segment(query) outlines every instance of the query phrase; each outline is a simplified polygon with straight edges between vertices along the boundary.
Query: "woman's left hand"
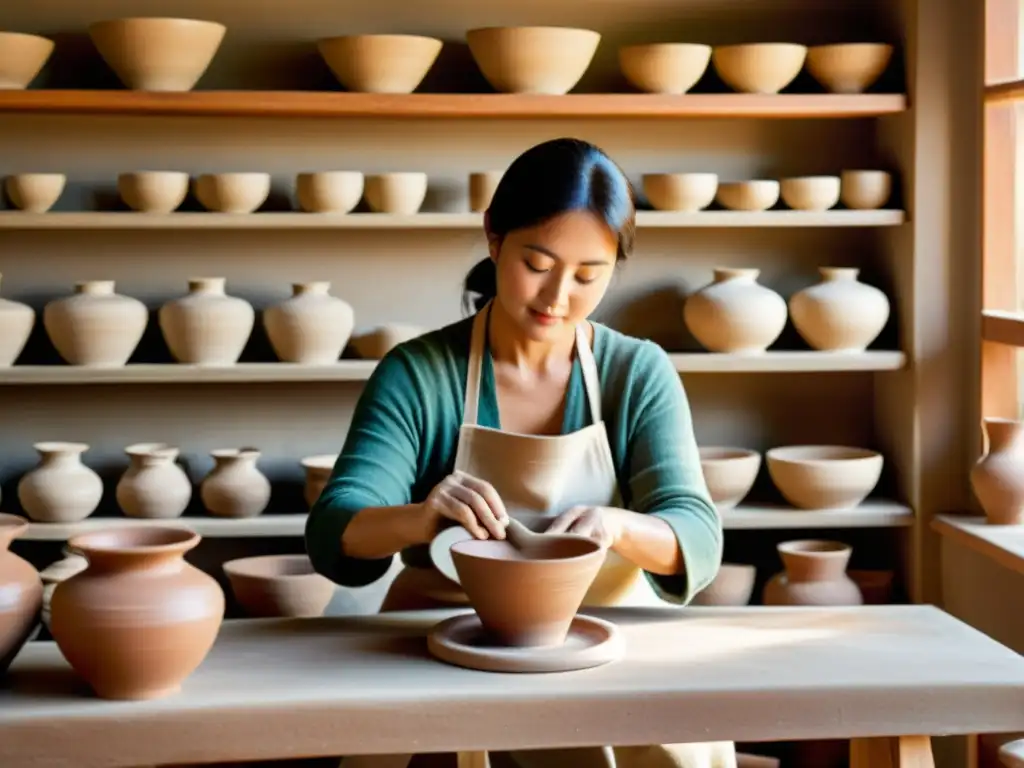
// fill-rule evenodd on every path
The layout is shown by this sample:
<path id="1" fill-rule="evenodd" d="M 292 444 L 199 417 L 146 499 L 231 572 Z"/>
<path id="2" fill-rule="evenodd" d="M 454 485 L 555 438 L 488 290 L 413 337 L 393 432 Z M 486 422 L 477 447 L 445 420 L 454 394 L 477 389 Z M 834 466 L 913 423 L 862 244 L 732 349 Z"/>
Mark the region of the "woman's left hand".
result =
<path id="1" fill-rule="evenodd" d="M 613 548 L 622 536 L 625 523 L 623 519 L 623 511 L 614 508 L 589 506 L 575 506 L 558 516 L 545 531 L 549 533 L 571 533 L 585 536 L 596 541 L 604 548 Z"/>

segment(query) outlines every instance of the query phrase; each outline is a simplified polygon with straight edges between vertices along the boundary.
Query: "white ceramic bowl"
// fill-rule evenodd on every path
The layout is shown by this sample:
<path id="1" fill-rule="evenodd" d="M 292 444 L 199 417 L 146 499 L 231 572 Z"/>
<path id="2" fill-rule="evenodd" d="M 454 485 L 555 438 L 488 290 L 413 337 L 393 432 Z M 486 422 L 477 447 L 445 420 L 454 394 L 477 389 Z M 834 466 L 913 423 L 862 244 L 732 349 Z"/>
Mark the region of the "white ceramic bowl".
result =
<path id="1" fill-rule="evenodd" d="M 770 449 L 766 453 L 766 462 L 772 481 L 789 503 L 800 509 L 831 509 L 852 508 L 860 504 L 877 485 L 883 466 L 883 456 L 878 452 L 864 448 L 833 445 L 794 445 Z"/>

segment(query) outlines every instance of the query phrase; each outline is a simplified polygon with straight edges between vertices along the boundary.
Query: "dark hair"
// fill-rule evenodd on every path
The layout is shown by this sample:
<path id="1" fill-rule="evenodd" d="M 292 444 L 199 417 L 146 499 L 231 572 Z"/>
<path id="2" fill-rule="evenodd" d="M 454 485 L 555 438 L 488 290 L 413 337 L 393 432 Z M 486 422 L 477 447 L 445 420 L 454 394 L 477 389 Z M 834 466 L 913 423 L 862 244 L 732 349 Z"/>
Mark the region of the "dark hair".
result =
<path id="1" fill-rule="evenodd" d="M 635 201 L 632 187 L 622 169 L 604 152 L 593 144 L 575 138 L 559 138 L 533 146 L 514 160 L 504 173 L 495 191 L 487 212 L 489 234 L 501 240 L 513 230 L 536 226 L 565 212 L 587 210 L 599 216 L 618 237 L 617 262 L 631 255 L 635 236 Z M 465 277 L 463 303 L 466 311 L 478 311 L 497 294 L 497 272 L 494 262 L 488 257 L 477 263 Z"/>

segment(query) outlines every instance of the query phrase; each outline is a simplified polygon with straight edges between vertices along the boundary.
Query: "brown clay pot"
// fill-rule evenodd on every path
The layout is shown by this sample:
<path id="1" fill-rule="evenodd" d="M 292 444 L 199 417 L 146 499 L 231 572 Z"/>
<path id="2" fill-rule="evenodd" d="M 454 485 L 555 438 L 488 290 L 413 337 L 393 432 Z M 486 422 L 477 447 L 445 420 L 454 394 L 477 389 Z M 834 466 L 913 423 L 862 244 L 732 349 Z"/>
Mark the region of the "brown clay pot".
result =
<path id="1" fill-rule="evenodd" d="M 577 540 L 565 539 L 531 545 L 529 559 L 506 540 L 470 540 L 458 542 L 451 547 L 453 564 L 470 603 L 477 613 L 484 628 L 500 644 L 518 647 L 558 646 L 564 642 L 571 623 L 605 558 L 605 551 L 596 542 L 581 538 Z"/>
<path id="2" fill-rule="evenodd" d="M 28 529 L 28 522 L 24 517 L 8 514 L 0 514 L 0 588 L 5 596 L 0 606 L 0 673 L 5 672 L 22 647 L 38 629 L 41 609 L 43 588 L 40 576 L 32 565 L 9 550 L 10 543 Z"/>
<path id="3" fill-rule="evenodd" d="M 786 570 L 773 576 L 764 587 L 763 598 L 764 605 L 781 606 L 834 606 L 863 604 L 863 598 L 857 585 L 845 572 L 853 549 L 843 542 L 816 540 L 797 540 L 778 544 L 777 548 Z"/>
<path id="4" fill-rule="evenodd" d="M 185 561 L 183 556 L 200 542 L 200 535 L 187 530 L 156 525 L 144 527 L 116 528 L 71 537 L 67 546 L 87 557 L 87 568 L 57 585 L 51 599 L 50 629 L 61 653 L 102 699 L 153 699 L 178 692 L 184 680 L 197 668 L 211 649 L 224 617 L 225 595 L 216 580 Z"/>
<path id="5" fill-rule="evenodd" d="M 232 560 L 224 563 L 223 568 L 236 599 L 250 617 L 314 617 L 322 615 L 335 592 L 335 585 L 330 580 L 315 572 L 307 555 L 275 555 L 251 557 Z"/>

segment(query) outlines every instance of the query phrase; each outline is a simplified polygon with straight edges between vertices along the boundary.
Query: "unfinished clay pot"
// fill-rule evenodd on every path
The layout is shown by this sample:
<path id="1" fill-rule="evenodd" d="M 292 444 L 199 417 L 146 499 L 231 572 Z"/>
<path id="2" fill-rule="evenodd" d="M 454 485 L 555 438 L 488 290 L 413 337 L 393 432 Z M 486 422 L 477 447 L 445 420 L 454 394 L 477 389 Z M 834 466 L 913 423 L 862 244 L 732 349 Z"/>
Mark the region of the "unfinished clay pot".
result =
<path id="1" fill-rule="evenodd" d="M 107 20 L 94 23 L 89 26 L 89 34 L 98 52 L 127 88 L 135 90 L 169 92 L 182 92 L 191 90 L 208 68 L 226 33 L 225 25 L 211 21 L 176 18 L 139 17 Z"/>
<path id="2" fill-rule="evenodd" d="M 274 555 L 240 558 L 222 564 L 235 598 L 250 617 L 316 617 L 322 615 L 334 594 L 336 586 L 330 580 L 315 572 L 308 556 L 300 554 L 290 555 Z"/>
<path id="3" fill-rule="evenodd" d="M 859 282 L 859 268 L 820 267 L 821 282 L 797 292 L 789 299 L 789 314 L 798 333 L 812 348 L 823 351 L 862 352 L 878 337 L 888 321 L 890 313 L 890 303 L 885 294 L 876 287 Z"/>
<path id="4" fill-rule="evenodd" d="M 749 603 L 755 583 L 756 569 L 753 565 L 723 563 L 714 579 L 706 588 L 695 595 L 691 601 L 692 606 L 743 606 Z"/>
<path id="5" fill-rule="evenodd" d="M 427 329 L 417 325 L 402 323 L 387 323 L 369 331 L 353 335 L 350 343 L 357 354 L 363 359 L 381 359 L 392 349 L 396 346 L 426 333 Z"/>
<path id="6" fill-rule="evenodd" d="M 69 523 L 78 522 L 90 516 L 99 505 L 103 492 L 103 482 L 96 472 L 82 463 L 82 454 L 90 448 L 87 444 L 64 442 L 41 442 L 32 446 L 41 456 L 40 464 L 21 478 L 17 488 L 19 501 L 27 516 L 35 522 L 48 523 Z"/>
<path id="7" fill-rule="evenodd" d="M 28 87 L 32 80 L 37 76 L 52 54 L 55 44 L 52 40 L 38 35 L 5 31 L 0 33 L 0 90 L 22 90 Z"/>
<path id="8" fill-rule="evenodd" d="M 168 214 L 176 210 L 184 201 L 188 192 L 190 179 L 188 173 L 173 171 L 140 171 L 119 174 L 117 184 L 119 193 L 125 204 L 135 211 L 147 213 Z"/>
<path id="9" fill-rule="evenodd" d="M 776 204 L 780 196 L 781 185 L 777 180 L 764 179 L 730 182 L 719 182 L 715 197 L 723 207 L 731 210 L 752 212 L 765 211 Z"/>
<path id="10" fill-rule="evenodd" d="M 109 529 L 70 538 L 68 546 L 86 556 L 88 568 L 56 585 L 51 602 L 51 631 L 62 654 L 99 697 L 110 699 L 151 699 L 175 694 L 210 651 L 224 616 L 225 596 L 216 580 L 185 561 L 184 556 L 200 542 L 200 536 L 192 531 L 161 526 Z"/>
<path id="11" fill-rule="evenodd" d="M 500 92 L 563 95 L 569 92 L 581 79 L 593 58 L 601 38 L 600 33 L 586 29 L 546 26 L 519 26 L 515 27 L 494 27 L 470 29 L 466 34 L 469 49 L 482 74 L 494 89 Z"/>
<path id="12" fill-rule="evenodd" d="M 58 200 L 66 185 L 66 175 L 57 173 L 23 173 L 7 176 L 5 180 L 5 191 L 12 204 L 18 209 L 28 213 L 43 213 L 49 211 Z"/>
<path id="13" fill-rule="evenodd" d="M 366 176 L 365 191 L 366 202 L 373 212 L 397 215 L 413 215 L 419 211 L 424 201 L 428 186 L 428 178 L 426 173 L 418 172 L 391 172 Z"/>
<path id="14" fill-rule="evenodd" d="M 121 367 L 126 364 L 142 339 L 149 317 L 147 306 L 137 299 L 117 294 L 114 280 L 91 280 L 76 283 L 74 295 L 48 302 L 43 309 L 43 323 L 48 336 L 59 354 L 68 364 L 90 367 Z"/>
<path id="15" fill-rule="evenodd" d="M 785 178 L 780 181 L 780 193 L 783 200 L 788 207 L 794 210 L 812 211 L 821 212 L 832 208 L 839 202 L 840 194 L 840 176 L 803 176 L 798 177 Z"/>
<path id="16" fill-rule="evenodd" d="M 271 189 L 271 177 L 269 173 L 261 172 L 231 172 L 225 173 L 202 174 L 195 180 L 194 187 L 196 197 L 207 210 L 214 212 L 241 215 L 254 213 L 267 199 Z"/>
<path id="17" fill-rule="evenodd" d="M 564 642 L 571 623 L 605 558 L 606 551 L 595 542 L 585 538 L 560 537 L 544 546 L 538 544 L 531 547 L 527 557 L 506 540 L 471 540 L 456 542 L 451 548 L 451 555 L 460 583 L 486 631 L 501 645 L 519 647 L 557 646 Z"/>
<path id="18" fill-rule="evenodd" d="M 350 92 L 411 94 L 420 84 L 436 60 L 443 46 L 442 39 L 418 35 L 400 34 L 361 34 L 320 39 L 316 45 L 325 62 L 340 83 Z"/>
<path id="19" fill-rule="evenodd" d="M 263 314 L 263 323 L 271 345 L 278 358 L 284 362 L 323 365 L 336 363 L 349 340 L 354 326 L 354 310 L 350 304 L 339 298 L 329 295 L 330 284 L 327 280 L 292 284 L 292 297 L 265 310 Z"/>
<path id="20" fill-rule="evenodd" d="M 776 94 L 792 82 L 803 68 L 807 53 L 806 46 L 790 43 L 759 43 L 719 46 L 713 48 L 712 61 L 715 69 L 724 83 L 736 91 L 745 93 Z"/>
<path id="21" fill-rule="evenodd" d="M 853 94 L 862 93 L 875 83 L 885 70 L 891 59 L 893 52 L 893 46 L 879 43 L 844 43 L 809 47 L 806 62 L 807 72 L 830 93 Z"/>
<path id="22" fill-rule="evenodd" d="M 364 174 L 357 171 L 300 172 L 296 177 L 296 195 L 299 206 L 303 211 L 313 213 L 349 213 L 355 208 L 363 196 L 364 186 Z"/>
<path id="23" fill-rule="evenodd" d="M 218 517 L 237 518 L 253 517 L 263 512 L 269 503 L 271 492 L 270 482 L 256 466 L 261 452 L 253 448 L 221 449 L 210 451 L 216 465 L 200 484 L 201 500 L 209 513 Z"/>
<path id="24" fill-rule="evenodd" d="M 766 462 L 772 481 L 788 502 L 800 509 L 841 509 L 857 507 L 875 487 L 879 481 L 884 462 L 882 455 L 876 451 L 855 447 L 824 445 L 774 447 L 766 452 Z"/>
<path id="25" fill-rule="evenodd" d="M 317 501 L 330 477 L 339 454 L 331 455 L 317 455 L 304 458 L 300 462 L 305 470 L 304 500 L 310 508 Z"/>
<path id="26" fill-rule="evenodd" d="M 23 646 L 38 629 L 43 599 L 43 586 L 39 574 L 31 564 L 9 550 L 12 541 L 26 532 L 29 522 L 22 517 L 9 514 L 0 514 L 0 588 L 4 599 L 0 603 L 0 674 L 4 673 Z"/>
<path id="27" fill-rule="evenodd" d="M 818 606 L 863 605 L 860 589 L 846 573 L 846 568 L 852 553 L 850 546 L 840 542 L 816 540 L 800 540 L 779 543 L 777 549 L 786 570 L 775 575 L 764 585 L 763 604 L 770 606 Z"/>
<path id="28" fill-rule="evenodd" d="M 736 354 L 761 354 L 777 339 L 784 329 L 788 315 L 786 301 L 776 292 L 757 283 L 760 269 L 714 268 L 714 281 L 688 297 L 685 302 L 683 312 L 685 324 L 700 344 L 712 352 Z"/>
<path id="29" fill-rule="evenodd" d="M 187 296 L 169 301 L 160 308 L 158 317 L 160 328 L 171 353 L 178 362 L 203 366 L 223 366 L 237 363 L 252 332 L 255 321 L 255 311 L 250 303 L 240 298 L 226 295 L 226 279 L 222 277 L 189 279 Z"/>
<path id="30" fill-rule="evenodd" d="M 53 592 L 58 584 L 73 575 L 87 568 L 87 561 L 83 556 L 74 552 L 65 545 L 62 549 L 62 558 L 43 569 L 39 574 L 43 585 L 43 592 L 41 616 L 43 625 L 49 629 L 50 623 L 50 605 Z"/>
<path id="31" fill-rule="evenodd" d="M 642 182 L 644 194 L 650 203 L 656 210 L 694 212 L 704 209 L 714 201 L 718 187 L 718 175 L 713 173 L 652 173 L 643 175 Z"/>
<path id="32" fill-rule="evenodd" d="M 757 477 L 761 464 L 761 457 L 759 453 L 749 449 L 725 447 L 700 447 L 699 452 L 702 471 L 713 502 L 720 511 L 735 508 L 749 493 Z"/>
<path id="33" fill-rule="evenodd" d="M 970 473 L 971 487 L 989 523 L 999 525 L 1014 525 L 1024 523 L 1024 426 L 1020 420 L 988 417 L 983 423 L 988 450 L 974 465 Z"/>
<path id="34" fill-rule="evenodd" d="M 889 172 L 878 170 L 843 170 L 840 176 L 841 184 L 840 199 L 847 208 L 855 210 L 873 210 L 881 208 L 889 201 L 892 191 L 892 177 Z"/>
<path id="35" fill-rule="evenodd" d="M 142 443 L 129 446 L 125 449 L 131 463 L 116 485 L 116 501 L 126 516 L 135 518 L 158 519 L 167 519 L 180 517 L 187 507 L 192 495 L 192 484 L 183 469 L 175 463 L 180 453 L 179 449 L 160 443 Z"/>
<path id="36" fill-rule="evenodd" d="M 644 92 L 666 94 L 683 94 L 689 91 L 703 76 L 709 64 L 712 50 L 708 45 L 692 43 L 658 43 L 626 46 L 619 49 L 618 54 L 620 70 L 630 83 Z"/>
<path id="37" fill-rule="evenodd" d="M 0 297 L 0 368 L 11 367 L 23 351 L 35 323 L 35 311 L 28 305 Z"/>

